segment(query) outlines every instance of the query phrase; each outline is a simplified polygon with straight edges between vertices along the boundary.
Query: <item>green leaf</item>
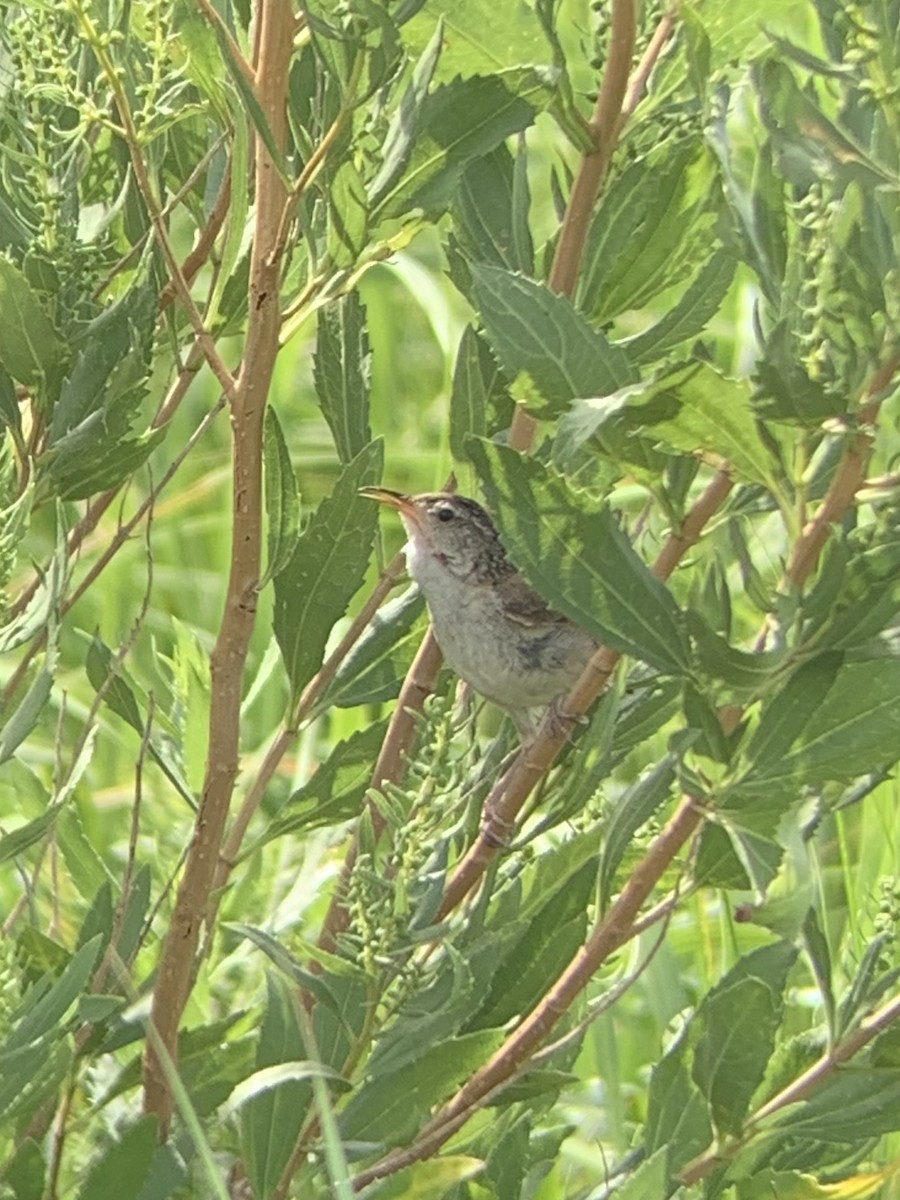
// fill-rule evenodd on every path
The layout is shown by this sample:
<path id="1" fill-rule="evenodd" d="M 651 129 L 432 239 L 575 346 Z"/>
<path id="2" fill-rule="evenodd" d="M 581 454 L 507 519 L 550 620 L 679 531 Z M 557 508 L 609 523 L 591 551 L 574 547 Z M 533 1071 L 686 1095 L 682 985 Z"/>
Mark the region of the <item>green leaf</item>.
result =
<path id="1" fill-rule="evenodd" d="M 0 838 L 0 863 L 15 857 L 22 853 L 32 845 L 40 841 L 53 826 L 64 806 L 56 803 L 39 816 Z"/>
<path id="2" fill-rule="evenodd" d="M 624 653 L 632 654 L 665 672 L 688 670 L 691 659 L 680 611 L 668 589 L 654 577 L 633 549 L 608 508 L 587 510 L 586 499 L 569 490 L 563 480 L 536 460 L 527 459 L 509 449 L 474 439 L 469 442 L 471 457 L 499 523 L 501 538 L 512 560 L 550 604 L 604 642 Z"/>
<path id="3" fill-rule="evenodd" d="M 64 356 L 65 349 L 41 303 L 39 296 L 17 266 L 0 253 L 0 363 L 12 378 L 27 387 L 34 387 L 59 368 Z"/>
<path id="4" fill-rule="evenodd" d="M 327 255 L 331 269 L 350 268 L 356 264 L 366 247 L 368 239 L 369 203 L 363 178 L 353 160 L 346 159 L 338 165 L 328 189 L 328 222 Z"/>
<path id="5" fill-rule="evenodd" d="M 91 900 L 104 885 L 111 880 L 111 873 L 92 843 L 73 804 L 68 804 L 56 819 L 55 834 L 72 882 L 86 900 Z"/>
<path id="6" fill-rule="evenodd" d="M 125 438 L 119 441 L 100 436 L 99 422 L 92 422 L 97 439 L 92 438 L 87 430 L 81 428 L 65 439 L 55 448 L 49 461 L 49 474 L 55 484 L 57 493 L 62 500 L 86 499 L 99 492 L 113 488 L 128 478 L 142 466 L 166 436 L 167 430 L 163 428 L 148 431 L 136 438 Z"/>
<path id="7" fill-rule="evenodd" d="M 698 337 L 718 311 L 731 285 L 736 270 L 736 261 L 731 253 L 720 249 L 709 258 L 675 305 L 669 309 L 665 316 L 644 332 L 619 343 L 626 352 L 631 362 L 640 365 L 660 360 L 674 348 L 691 339 Z"/>
<path id="8" fill-rule="evenodd" d="M 76 356 L 71 370 L 62 385 L 59 398 L 54 408 L 50 429 L 50 441 L 53 446 L 83 425 L 92 414 L 99 413 L 113 401 L 133 395 L 135 388 L 141 384 L 148 370 L 158 307 L 158 290 L 145 282 L 131 288 L 118 300 L 89 323 L 75 343 Z"/>
<path id="9" fill-rule="evenodd" d="M 273 1194 L 293 1150 L 298 1134 L 304 1123 L 311 1096 L 309 1082 L 294 1077 L 276 1086 L 260 1090 L 241 1104 L 240 1122 L 242 1155 L 254 1195 L 260 1200 L 268 1200 Z M 293 1063 L 305 1057 L 305 1049 L 294 1010 L 294 990 L 279 976 L 267 971 L 266 1006 L 259 1033 L 256 1061 L 257 1069 L 270 1068 L 277 1064 Z"/>
<path id="10" fill-rule="evenodd" d="M 317 346 L 314 362 L 314 382 L 320 407 L 332 433 L 341 462 L 347 464 L 371 442 L 371 430 L 369 420 L 371 357 L 364 309 L 357 292 L 352 292 L 319 310 Z"/>
<path id="11" fill-rule="evenodd" d="M 415 66 L 409 83 L 388 129 L 382 152 L 382 165 L 370 187 L 370 203 L 375 207 L 396 183 L 408 165 L 422 125 L 424 106 L 442 48 L 443 40 L 443 24 L 439 19 L 427 43 L 422 49 Z"/>
<path id="12" fill-rule="evenodd" d="M 21 436 L 21 414 L 13 380 L 0 362 L 0 425 L 10 428 Z"/>
<path id="13" fill-rule="evenodd" d="M 40 715 L 50 696 L 54 677 L 56 655 L 54 647 L 45 656 L 44 662 L 19 704 L 0 729 L 0 764 L 8 760 L 37 724 Z"/>
<path id="14" fill-rule="evenodd" d="M 501 405 L 507 410 L 511 405 L 503 375 L 486 341 L 470 325 L 463 330 L 457 353 L 450 402 L 450 448 L 455 459 L 462 462 L 467 458 L 466 437 L 470 434 L 489 437 L 495 431 L 498 411 Z"/>
<path id="15" fill-rule="evenodd" d="M 809 1099 L 787 1108 L 777 1121 L 778 1132 L 789 1134 L 791 1138 L 850 1145 L 900 1129 L 900 1068 L 877 1069 L 844 1065 L 841 1070 L 823 1083 Z"/>
<path id="16" fill-rule="evenodd" d="M 489 154 L 475 160 L 465 169 L 452 205 L 454 231 L 468 259 L 530 276 L 534 273 L 534 250 L 527 218 L 529 199 L 522 151 L 515 160 L 505 144 L 501 144 Z"/>
<path id="17" fill-rule="evenodd" d="M 731 786 L 735 805 L 753 797 L 783 797 L 830 781 L 847 782 L 868 771 L 895 764 L 900 753 L 900 660 L 889 658 L 850 663 L 838 669 L 839 656 L 822 656 L 802 666 L 764 709 L 761 721 L 745 752 L 746 767 Z"/>
<path id="18" fill-rule="evenodd" d="M 425 610 L 424 596 L 414 585 L 381 607 L 366 631 L 343 662 L 316 709 L 333 705 L 346 708 L 389 700 L 396 697 L 421 642 L 423 627 L 420 618 Z"/>
<path id="19" fill-rule="evenodd" d="M 391 1073 L 375 1076 L 353 1095 L 341 1115 L 341 1130 L 345 1140 L 362 1140 L 392 1145 L 407 1141 L 435 1104 L 446 1098 L 492 1055 L 505 1039 L 504 1030 L 488 1029 L 453 1038 L 424 1050 L 417 1061 Z"/>
<path id="20" fill-rule="evenodd" d="M 138 1200 L 149 1175 L 158 1140 L 157 1117 L 146 1116 L 137 1119 L 131 1126 L 117 1132 L 116 1139 L 107 1151 L 90 1166 L 86 1180 L 78 1193 L 78 1200 L 107 1200 L 114 1195 L 119 1200 Z"/>
<path id="21" fill-rule="evenodd" d="M 599 325 L 627 310 L 643 307 L 663 290 L 682 281 L 701 256 L 707 255 L 717 219 L 718 191 L 714 157 L 698 139 L 685 144 L 668 143 L 626 169 L 609 187 L 593 220 L 586 243 L 576 299 L 579 309 Z"/>
<path id="22" fill-rule="evenodd" d="M 89 681 L 96 691 L 107 685 L 104 694 L 104 701 L 111 709 L 137 732 L 143 734 L 144 724 L 134 692 L 121 663 L 117 663 L 110 649 L 100 638 L 99 633 L 95 633 L 90 645 L 86 660 L 86 671 Z"/>
<path id="23" fill-rule="evenodd" d="M 761 1081 L 774 1043 L 774 1037 L 780 1018 L 780 1006 L 771 989 L 759 979 L 745 979 L 705 999 L 698 1014 L 701 1033 L 695 1050 L 692 1075 L 695 1083 L 708 1100 L 713 1122 L 719 1134 L 738 1133 L 754 1092 Z"/>
<path id="24" fill-rule="evenodd" d="M 609 343 L 601 333 L 593 329 L 567 298 L 553 293 L 543 284 L 489 265 L 473 264 L 472 278 L 482 320 L 488 337 L 508 375 L 527 374 L 539 392 L 542 401 L 529 406 L 539 416 L 547 418 L 558 416 L 573 399 L 612 394 L 620 388 L 637 382 L 637 373 L 623 350 Z"/>
<path id="25" fill-rule="evenodd" d="M 762 947 L 744 956 L 705 997 L 693 1021 L 700 1032 L 694 1050 L 692 1078 L 708 1101 L 713 1122 L 719 1133 L 738 1133 L 753 1094 L 760 1083 L 773 1050 L 782 1011 L 782 999 L 788 971 L 796 956 L 796 949 L 788 943 L 781 942 Z"/>
<path id="26" fill-rule="evenodd" d="M 335 1002 L 327 984 L 322 977 L 311 971 L 289 952 L 279 941 L 263 930 L 244 923 L 229 923 L 225 927 L 242 937 L 246 938 L 263 951 L 272 962 L 290 979 L 307 990 L 319 1000 L 334 1010 Z"/>
<path id="27" fill-rule="evenodd" d="M 300 523 L 300 501 L 296 478 L 280 422 L 274 408 L 270 405 L 266 409 L 264 435 L 265 492 L 268 525 L 268 563 L 262 584 L 278 575 L 290 559 L 296 546 Z"/>
<path id="28" fill-rule="evenodd" d="M 526 63 L 547 63 L 550 58 L 550 50 L 539 23 L 530 17 L 524 20 L 522 10 L 490 0 L 429 0 L 404 28 L 404 41 L 414 54 L 425 45 L 432 33 L 435 18 L 440 16 L 444 49 L 440 64 L 440 78 L 447 79 L 455 75 L 469 76 Z"/>
<path id="29" fill-rule="evenodd" d="M 39 998 L 27 998 L 19 1011 L 12 1014 L 12 1028 L 0 1050 L 0 1057 L 51 1035 L 61 1037 L 63 1033 L 62 1020 L 85 989 L 96 965 L 102 940 L 99 934 L 75 952 L 55 983 L 42 994 L 36 988 Z"/>
<path id="30" fill-rule="evenodd" d="M 726 460 L 739 476 L 770 488 L 777 487 L 775 475 L 776 463 L 758 432 L 746 382 L 727 378 L 707 363 L 687 363 L 668 371 L 652 383 L 644 397 L 675 401 L 677 408 L 672 416 L 653 422 L 653 432 L 674 448 L 691 453 L 701 452 L 717 466 Z"/>
<path id="31" fill-rule="evenodd" d="M 387 730 L 387 718 L 370 724 L 334 746 L 326 761 L 320 765 L 307 783 L 292 793 L 258 841 L 245 852 L 245 856 L 256 851 L 263 845 L 287 834 L 338 823 L 359 815 L 371 780 L 373 766 Z"/>
<path id="32" fill-rule="evenodd" d="M 291 559 L 275 579 L 274 628 L 295 699 L 321 665 L 328 636 L 364 579 L 377 524 L 376 506 L 357 492 L 362 485 L 375 483 L 380 478 L 383 450 L 381 442 L 373 442 L 345 467 L 330 497 L 323 500 L 299 538 Z"/>
<path id="33" fill-rule="evenodd" d="M 453 80 L 425 97 L 420 111 L 420 129 L 412 147 L 410 160 L 402 175 L 378 196 L 377 219 L 396 218 L 413 209 L 422 209 L 427 216 L 437 216 L 448 208 L 467 165 L 490 152 L 508 138 L 533 124 L 537 108 L 549 102 L 551 92 L 547 79 L 535 69 L 519 69 L 504 74 Z"/>
<path id="34" fill-rule="evenodd" d="M 691 1078 L 687 1063 L 690 1043 L 690 1027 L 685 1026 L 678 1038 L 652 1070 L 649 1087 L 646 1129 L 647 1151 L 652 1154 L 663 1148 L 668 1150 L 670 1173 L 674 1173 L 709 1145 L 713 1133 L 706 1104 L 703 1097 Z"/>
<path id="35" fill-rule="evenodd" d="M 485 1165 L 483 1159 L 456 1154 L 447 1154 L 418 1163 L 397 1172 L 378 1185 L 378 1200 L 434 1200 L 434 1198 L 452 1195 L 460 1185 L 468 1180 L 475 1180 L 484 1171 Z"/>
<path id="36" fill-rule="evenodd" d="M 641 826 L 650 819 L 659 807 L 670 795 L 675 778 L 676 755 L 667 754 L 659 763 L 622 793 L 604 825 L 603 849 L 599 874 L 600 898 L 601 907 L 605 908 L 609 901 L 616 872 L 634 835 Z"/>

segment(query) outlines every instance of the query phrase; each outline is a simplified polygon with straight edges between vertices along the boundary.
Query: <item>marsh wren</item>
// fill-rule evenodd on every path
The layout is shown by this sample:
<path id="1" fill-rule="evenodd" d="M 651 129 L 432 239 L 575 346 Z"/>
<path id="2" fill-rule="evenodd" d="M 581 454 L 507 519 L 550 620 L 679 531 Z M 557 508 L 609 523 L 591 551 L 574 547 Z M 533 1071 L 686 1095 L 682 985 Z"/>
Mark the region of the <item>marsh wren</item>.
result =
<path id="1" fill-rule="evenodd" d="M 464 496 L 440 492 L 409 495 L 379 487 L 365 487 L 360 493 L 397 510 L 409 536 L 405 549 L 409 574 L 423 592 L 430 613 L 435 637 L 449 666 L 468 684 L 511 716 L 524 743 L 533 739 L 545 709 L 559 701 L 577 680 L 598 643 L 570 619 L 552 610 L 510 563 L 491 518 L 477 502 Z"/>

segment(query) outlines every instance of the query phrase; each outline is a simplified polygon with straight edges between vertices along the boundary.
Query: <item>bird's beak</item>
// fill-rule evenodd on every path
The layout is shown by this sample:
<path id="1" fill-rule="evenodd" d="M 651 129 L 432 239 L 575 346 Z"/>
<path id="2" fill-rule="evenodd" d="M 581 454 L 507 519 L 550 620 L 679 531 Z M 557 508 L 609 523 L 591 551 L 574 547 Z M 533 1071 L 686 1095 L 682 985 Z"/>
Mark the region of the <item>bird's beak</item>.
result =
<path id="1" fill-rule="evenodd" d="M 359 489 L 360 495 L 401 510 L 408 507 L 410 503 L 410 497 L 404 493 L 377 486 L 366 486 Z"/>
<path id="2" fill-rule="evenodd" d="M 359 494 L 396 509 L 402 517 L 415 521 L 416 511 L 410 495 L 393 490 L 377 486 L 367 486 L 359 489 Z"/>

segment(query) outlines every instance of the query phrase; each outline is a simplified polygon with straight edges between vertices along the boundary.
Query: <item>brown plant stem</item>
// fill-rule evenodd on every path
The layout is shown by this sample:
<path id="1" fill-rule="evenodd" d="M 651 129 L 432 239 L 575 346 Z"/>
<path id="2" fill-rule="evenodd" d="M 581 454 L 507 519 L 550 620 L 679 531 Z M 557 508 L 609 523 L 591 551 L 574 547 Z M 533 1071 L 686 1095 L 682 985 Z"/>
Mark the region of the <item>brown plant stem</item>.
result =
<path id="1" fill-rule="evenodd" d="M 622 891 L 563 973 L 535 1009 L 527 1016 L 490 1060 L 480 1068 L 423 1129 L 412 1145 L 389 1155 L 352 1181 L 357 1190 L 376 1180 L 435 1153 L 448 1138 L 481 1104 L 486 1096 L 509 1079 L 541 1044 L 603 963 L 630 938 L 633 924 L 661 876 L 698 827 L 702 819 L 702 811 L 690 797 L 685 797 L 670 820 L 632 872 Z"/>
<path id="2" fill-rule="evenodd" d="M 211 658 L 211 691 L 208 753 L 203 790 L 192 841 L 163 949 L 149 1017 L 155 1036 L 148 1037 L 144 1063 L 144 1109 L 159 1118 L 161 1136 L 167 1135 L 174 1102 L 163 1065 L 168 1057 L 177 1062 L 178 1029 L 191 989 L 201 924 L 208 906 L 238 766 L 240 715 L 244 670 L 256 613 L 262 537 L 262 451 L 265 408 L 278 348 L 280 263 L 272 260 L 271 250 L 285 200 L 285 190 L 278 171 L 261 139 L 256 140 L 256 224 L 250 265 L 248 330 L 242 368 L 230 394 L 233 437 L 232 474 L 232 552 L 224 613 Z M 257 98 L 278 146 L 283 148 L 286 131 L 286 96 L 292 52 L 292 15 L 289 7 L 278 0 L 260 0 L 258 11 L 259 55 L 256 65 Z"/>
<path id="3" fill-rule="evenodd" d="M 797 588 L 802 587 L 814 567 L 829 536 L 832 524 L 841 518 L 850 506 L 857 492 L 864 482 L 873 445 L 874 427 L 880 406 L 880 396 L 889 386 L 900 366 L 900 354 L 892 353 L 876 371 L 867 384 L 863 396 L 863 403 L 858 415 L 858 428 L 852 435 L 823 501 L 813 519 L 808 522 L 793 548 L 786 571 L 786 582 Z"/>
<path id="4" fill-rule="evenodd" d="M 514 823 L 530 793 L 549 768 L 565 742 L 567 730 L 558 728 L 558 722 L 546 721 L 537 739 L 520 753 L 509 771 L 494 789 L 485 805 L 485 820 L 478 838 L 456 868 L 447 885 L 437 918 L 441 920 L 456 907 L 480 880 L 487 866 L 505 843 L 507 831 Z M 706 524 L 725 501 L 733 485 L 730 475 L 724 469 L 716 474 L 686 516 L 679 531 L 670 535 L 650 570 L 660 580 L 667 580 L 689 548 L 697 542 Z M 619 651 L 601 645 L 564 703 L 564 711 L 575 716 L 585 712 L 605 688 L 621 657 Z"/>

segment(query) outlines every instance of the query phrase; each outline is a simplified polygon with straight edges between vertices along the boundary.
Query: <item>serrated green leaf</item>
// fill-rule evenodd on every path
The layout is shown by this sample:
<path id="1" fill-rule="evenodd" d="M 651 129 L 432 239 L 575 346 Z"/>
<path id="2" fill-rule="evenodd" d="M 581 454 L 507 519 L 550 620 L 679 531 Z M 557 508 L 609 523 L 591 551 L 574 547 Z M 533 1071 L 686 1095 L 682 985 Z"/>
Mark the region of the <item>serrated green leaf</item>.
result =
<path id="1" fill-rule="evenodd" d="M 739 1132 L 751 1098 L 762 1079 L 774 1042 L 774 1037 L 780 1017 L 780 1008 L 770 988 L 760 980 L 746 979 L 707 998 L 697 1014 L 701 1032 L 694 1054 L 692 1078 L 708 1101 L 714 1125 L 720 1134 Z"/>
<path id="2" fill-rule="evenodd" d="M 85 662 L 86 672 L 89 681 L 96 691 L 107 685 L 104 695 L 104 701 L 113 711 L 139 733 L 143 733 L 144 725 L 134 692 L 121 663 L 117 664 L 111 651 L 101 639 L 98 632 L 92 639 Z M 114 670 L 114 678 L 109 679 Z"/>
<path id="3" fill-rule="evenodd" d="M 331 496 L 322 502 L 298 540 L 293 555 L 275 580 L 274 630 L 285 664 L 293 696 L 297 697 L 321 665 L 327 640 L 334 623 L 340 619 L 363 580 L 375 534 L 377 519 L 376 506 L 357 493 L 362 485 L 376 483 L 380 476 L 383 453 L 382 443 L 374 441 L 344 468 Z"/>
<path id="4" fill-rule="evenodd" d="M 319 310 L 317 347 L 314 359 L 314 382 L 319 405 L 332 433 L 341 462 L 347 464 L 371 442 L 371 431 L 369 419 L 371 360 L 365 310 L 356 292 L 352 292 Z"/>
<path id="5" fill-rule="evenodd" d="M 624 386 L 637 383 L 637 372 L 622 349 L 613 345 L 599 332 L 593 329 L 567 298 L 553 293 L 543 284 L 492 266 L 473 263 L 472 277 L 481 317 L 489 339 L 506 371 L 512 378 L 525 372 L 541 394 L 530 407 L 538 416 L 551 418 L 559 415 L 574 398 L 610 395 Z"/>
<path id="6" fill-rule="evenodd" d="M 75 342 L 76 355 L 71 370 L 63 383 L 53 413 L 50 429 L 50 445 L 56 445 L 83 425 L 91 415 L 109 406 L 112 399 L 125 395 L 141 382 L 148 370 L 158 307 L 158 290 L 145 282 L 129 289 L 123 296 L 91 322 Z"/>
<path id="7" fill-rule="evenodd" d="M 417 54 L 432 35 L 435 19 L 440 15 L 444 48 L 439 67 L 439 77 L 446 80 L 456 75 L 469 76 L 526 63 L 547 63 L 550 59 L 550 48 L 537 21 L 523 18 L 522 11 L 513 6 L 498 4 L 491 0 L 428 0 L 428 5 L 420 4 L 421 11 L 403 27 L 404 41 Z"/>
<path id="8" fill-rule="evenodd" d="M 692 1024 L 700 1031 L 694 1050 L 692 1077 L 708 1101 L 712 1117 L 718 1132 L 738 1132 L 754 1091 L 761 1081 L 774 1047 L 775 1035 L 780 1022 L 787 975 L 797 956 L 797 950 L 789 941 L 779 941 L 758 948 L 743 956 L 705 997 Z"/>
<path id="9" fill-rule="evenodd" d="M 268 562 L 263 583 L 278 575 L 290 559 L 296 546 L 300 523 L 300 501 L 296 478 L 280 422 L 273 407 L 269 405 L 266 410 L 264 434 L 265 493 L 268 524 Z"/>
<path id="10" fill-rule="evenodd" d="M 776 1121 L 778 1129 L 794 1138 L 829 1143 L 852 1144 L 898 1130 L 900 1126 L 900 1069 L 844 1065 L 841 1070 L 829 1078 L 806 1100 L 785 1110 Z"/>
<path id="11" fill-rule="evenodd" d="M 450 401 L 450 450 L 457 461 L 464 461 L 467 456 L 465 442 L 467 435 L 490 436 L 495 430 L 497 407 L 504 403 L 511 407 L 503 375 L 486 342 L 470 325 L 463 332 L 458 349 L 454 371 Z"/>
<path id="12" fill-rule="evenodd" d="M 112 1195 L 121 1200 L 138 1200 L 149 1175 L 158 1140 L 158 1124 L 156 1116 L 143 1116 L 123 1131 L 119 1130 L 117 1136 L 107 1151 L 89 1167 L 87 1178 L 78 1193 L 78 1200 L 108 1200 Z"/>
<path id="13" fill-rule="evenodd" d="M 78 812 L 72 804 L 68 804 L 58 816 L 55 827 L 56 838 L 66 864 L 71 881 L 86 900 L 91 900 L 102 887 L 112 878 L 108 868 L 92 844 L 85 830 Z"/>
<path id="14" fill-rule="evenodd" d="M 42 711 L 50 697 L 54 675 L 56 654 L 54 649 L 49 650 L 41 667 L 21 701 L 0 729 L 0 764 L 8 760 L 36 725 Z"/>
<path id="15" fill-rule="evenodd" d="M 34 387 L 58 368 L 63 360 L 65 349 L 41 303 L 39 297 L 20 269 L 4 255 L 0 254 L 0 363 L 14 380 L 28 387 Z"/>
<path id="16" fill-rule="evenodd" d="M 646 1132 L 648 1153 L 667 1149 L 670 1168 L 672 1174 L 708 1146 L 713 1134 L 707 1106 L 699 1090 L 692 1081 L 688 1067 L 690 1028 L 686 1026 L 679 1037 L 652 1070 L 649 1087 Z"/>
<path id="17" fill-rule="evenodd" d="M 602 641 L 625 653 L 632 654 L 664 671 L 685 671 L 690 665 L 690 653 L 679 610 L 670 592 L 638 557 L 608 509 L 586 511 L 585 500 L 569 490 L 561 478 L 534 459 L 526 459 L 510 449 L 472 438 L 469 444 L 471 457 L 499 523 L 501 538 L 511 558 L 549 603 Z"/>
<path id="18" fill-rule="evenodd" d="M 85 499 L 101 491 L 113 488 L 125 480 L 141 467 L 165 438 L 168 431 L 164 428 L 149 430 L 137 438 L 125 438 L 120 441 L 108 437 L 102 427 L 102 414 L 96 413 L 79 428 L 63 438 L 52 451 L 48 460 L 48 473 L 54 483 L 58 496 L 64 500 Z"/>
<path id="19" fill-rule="evenodd" d="M 12 831 L 0 837 L 0 863 L 17 856 L 42 839 L 52 827 L 64 806 L 60 803 L 50 807 L 40 816 Z"/>

